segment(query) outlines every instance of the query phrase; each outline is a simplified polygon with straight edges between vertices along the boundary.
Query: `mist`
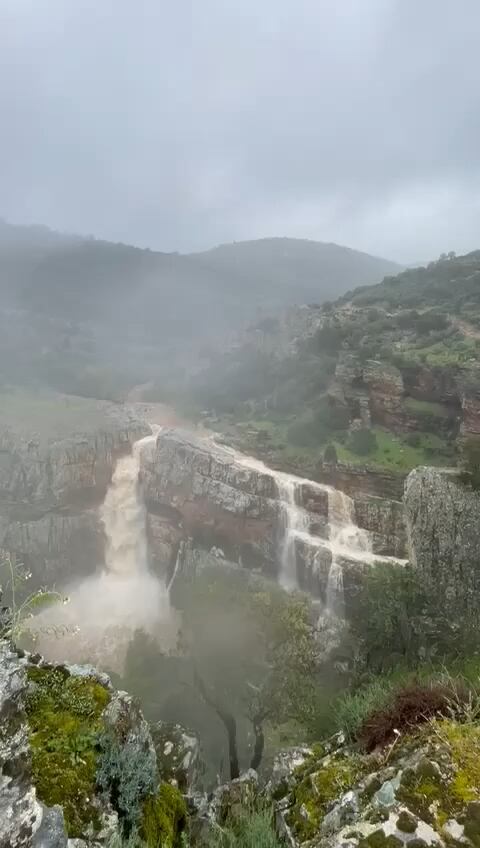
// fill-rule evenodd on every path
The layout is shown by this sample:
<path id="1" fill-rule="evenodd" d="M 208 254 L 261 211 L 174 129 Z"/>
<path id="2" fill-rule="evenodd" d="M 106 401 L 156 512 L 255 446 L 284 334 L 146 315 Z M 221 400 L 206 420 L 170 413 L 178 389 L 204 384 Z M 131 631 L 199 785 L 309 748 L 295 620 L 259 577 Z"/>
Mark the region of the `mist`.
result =
<path id="1" fill-rule="evenodd" d="M 313 845 L 478 842 L 478 755 L 480 748 L 480 569 L 480 323 L 479 4 L 404 0 L 263 0 L 179 0 L 174 4 L 120 0 L 0 0 L 0 185 L 0 738 L 0 846 L 33 848 L 43 840 L 123 848 Z"/>

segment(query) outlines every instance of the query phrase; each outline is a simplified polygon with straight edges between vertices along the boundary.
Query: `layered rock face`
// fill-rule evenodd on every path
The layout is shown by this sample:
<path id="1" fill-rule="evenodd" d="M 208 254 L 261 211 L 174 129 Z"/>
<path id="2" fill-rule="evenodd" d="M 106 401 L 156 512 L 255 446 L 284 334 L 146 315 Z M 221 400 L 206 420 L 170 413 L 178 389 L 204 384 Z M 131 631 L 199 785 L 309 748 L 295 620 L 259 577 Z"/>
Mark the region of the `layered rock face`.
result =
<path id="1" fill-rule="evenodd" d="M 412 562 L 421 574 L 423 581 L 433 598 L 438 597 L 446 614 L 453 619 L 467 609 L 473 609 L 478 602 L 480 587 L 480 569 L 478 563 L 478 542 L 480 531 L 480 495 L 461 482 L 458 473 L 428 468 L 420 468 L 413 471 L 407 479 L 405 489 L 405 509 Z"/>
<path id="2" fill-rule="evenodd" d="M 92 667 L 45 663 L 42 658 L 15 651 L 8 642 L 0 639 L 0 848 L 97 848 L 120 843 L 128 822 L 142 834 L 145 817 L 144 805 L 155 797 L 158 811 L 156 844 L 173 844 L 185 822 L 185 806 L 179 791 L 163 780 L 175 782 L 181 772 L 185 791 L 191 790 L 194 768 L 199 762 L 194 738 L 188 737 L 179 727 L 162 729 L 163 748 L 168 748 L 176 765 L 167 774 L 163 762 L 158 762 L 152 733 L 136 701 L 127 694 L 113 689 L 109 678 Z"/>
<path id="3" fill-rule="evenodd" d="M 43 438 L 16 433 L 11 429 L 0 432 L 0 546 L 15 554 L 31 573 L 36 584 L 45 584 L 92 572 L 103 559 L 103 532 L 98 520 L 97 506 L 103 499 L 118 457 L 129 451 L 133 442 L 149 432 L 149 428 L 126 413 L 113 410 L 98 426 L 82 432 L 78 430 L 65 438 Z"/>
<path id="4" fill-rule="evenodd" d="M 418 365 L 397 367 L 384 361 L 370 360 L 362 362 L 356 354 L 344 351 L 339 356 L 333 382 L 328 391 L 332 398 L 348 407 L 352 419 L 361 421 L 363 426 L 379 425 L 397 433 L 414 432 L 433 432 L 446 438 L 454 437 L 460 432 L 473 435 L 480 432 L 480 402 L 475 381 L 470 378 L 459 368 Z"/>
<path id="5" fill-rule="evenodd" d="M 147 507 L 151 552 L 159 567 L 173 567 L 179 542 L 192 537 L 201 548 L 220 547 L 228 558 L 250 567 L 261 567 L 274 573 L 278 547 L 278 495 L 273 473 L 258 467 L 243 467 L 236 462 L 234 452 L 208 438 L 201 438 L 180 430 L 165 430 L 158 436 L 155 453 L 144 462 L 142 477 Z"/>
<path id="6" fill-rule="evenodd" d="M 159 433 L 154 452 L 145 457 L 142 468 L 142 478 L 148 513 L 150 552 L 155 567 L 170 578 L 222 561 L 251 569 L 257 569 L 287 585 L 297 585 L 328 605 L 333 573 L 343 572 L 346 595 L 355 594 L 363 566 L 385 556 L 401 556 L 405 553 L 401 506 L 365 495 L 356 505 L 347 495 L 324 484 L 306 480 L 272 470 L 261 463 L 205 436 L 169 428 Z"/>

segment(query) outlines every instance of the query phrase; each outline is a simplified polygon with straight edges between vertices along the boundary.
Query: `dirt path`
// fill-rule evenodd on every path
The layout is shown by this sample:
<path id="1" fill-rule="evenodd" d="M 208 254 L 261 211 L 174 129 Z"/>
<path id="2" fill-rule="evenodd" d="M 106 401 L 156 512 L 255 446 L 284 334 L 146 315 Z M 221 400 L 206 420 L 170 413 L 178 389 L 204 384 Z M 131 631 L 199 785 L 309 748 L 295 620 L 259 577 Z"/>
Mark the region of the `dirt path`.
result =
<path id="1" fill-rule="evenodd" d="M 467 337 L 476 339 L 480 339 L 480 329 L 472 325 L 465 321 L 460 319 L 455 316 L 449 315 L 449 319 L 452 325 L 456 328 Z"/>

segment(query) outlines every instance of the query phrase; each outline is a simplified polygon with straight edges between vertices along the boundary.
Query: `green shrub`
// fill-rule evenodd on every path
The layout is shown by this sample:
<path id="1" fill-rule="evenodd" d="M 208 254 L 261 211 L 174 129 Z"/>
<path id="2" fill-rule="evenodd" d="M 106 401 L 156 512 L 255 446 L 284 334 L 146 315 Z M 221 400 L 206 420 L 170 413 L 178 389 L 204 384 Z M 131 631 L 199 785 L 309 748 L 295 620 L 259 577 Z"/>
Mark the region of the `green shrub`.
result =
<path id="1" fill-rule="evenodd" d="M 333 353 L 337 352 L 341 347 L 343 339 L 343 333 L 341 329 L 332 325 L 325 325 L 317 331 L 314 337 L 314 343 L 317 350 L 322 352 Z"/>
<path id="2" fill-rule="evenodd" d="M 208 844 L 213 848 L 281 848 L 282 844 L 276 834 L 274 826 L 273 811 L 270 807 L 261 807 L 257 809 L 246 809 L 233 826 L 227 822 L 224 827 L 219 827 Z"/>
<path id="3" fill-rule="evenodd" d="M 417 433 L 409 433 L 405 439 L 406 444 L 414 448 L 419 448 L 421 444 L 421 436 Z"/>
<path id="4" fill-rule="evenodd" d="M 181 835 L 185 828 L 187 813 L 185 802 L 179 790 L 175 787 L 167 783 L 162 783 L 156 795 L 149 796 L 144 802 L 142 819 L 139 832 L 148 848 L 178 848 L 181 844 Z"/>
<path id="5" fill-rule="evenodd" d="M 465 440 L 462 446 L 461 453 L 461 463 L 463 471 L 462 476 L 463 482 L 470 484 L 474 490 L 480 490 L 480 438 L 472 436 Z"/>
<path id="6" fill-rule="evenodd" d="M 376 435 L 371 430 L 364 428 L 355 430 L 349 435 L 348 448 L 357 455 L 364 456 L 374 452 L 378 446 Z"/>
<path id="7" fill-rule="evenodd" d="M 337 464 L 338 460 L 337 451 L 334 445 L 330 443 L 326 447 L 324 453 L 324 461 L 329 464 Z"/>
<path id="8" fill-rule="evenodd" d="M 357 691 L 343 695 L 334 703 L 337 729 L 345 733 L 348 740 L 356 739 L 360 729 L 364 724 L 366 720 L 374 711 L 382 709 L 391 701 L 394 688 L 393 683 L 387 678 L 375 677 L 366 685 Z"/>
<path id="9" fill-rule="evenodd" d="M 328 396 L 324 396 L 317 402 L 314 412 L 314 419 L 316 427 L 330 433 L 335 431 L 344 430 L 348 427 L 350 419 L 348 408 L 331 400 Z"/>
<path id="10" fill-rule="evenodd" d="M 99 739 L 99 751 L 97 777 L 97 784 L 109 797 L 113 807 L 117 811 L 124 834 L 127 836 L 139 826 L 142 816 L 145 798 L 155 794 L 158 781 L 155 756 L 149 748 L 140 748 L 137 742 L 128 740 L 121 743 L 112 732 L 105 732 Z"/>

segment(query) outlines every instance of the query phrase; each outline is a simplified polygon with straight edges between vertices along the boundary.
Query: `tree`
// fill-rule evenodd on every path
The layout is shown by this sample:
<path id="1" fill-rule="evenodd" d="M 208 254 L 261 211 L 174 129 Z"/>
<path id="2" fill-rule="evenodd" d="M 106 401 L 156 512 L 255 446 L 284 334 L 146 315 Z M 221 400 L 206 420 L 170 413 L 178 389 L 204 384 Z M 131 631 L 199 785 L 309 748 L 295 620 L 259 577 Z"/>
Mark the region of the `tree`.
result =
<path id="1" fill-rule="evenodd" d="M 480 490 L 480 437 L 476 436 L 470 436 L 464 442 L 462 448 L 462 457 L 461 462 L 463 470 L 462 477 L 463 481 L 471 484 L 472 488 L 476 490 Z"/>
<path id="2" fill-rule="evenodd" d="M 371 430 L 364 428 L 352 432 L 349 439 L 348 447 L 355 453 L 362 456 L 365 456 L 373 452 L 377 446 L 377 440 L 375 435 Z"/>
<path id="3" fill-rule="evenodd" d="M 191 664 L 192 682 L 206 705 L 216 712 L 227 733 L 231 780 L 240 775 L 240 763 L 237 731 L 240 720 L 249 722 L 253 735 L 253 743 L 250 747 L 250 768 L 258 769 L 263 757 L 266 725 L 277 726 L 293 719 L 305 725 L 313 720 L 316 686 L 316 670 L 317 650 L 314 630 L 310 622 L 308 602 L 303 597 L 290 595 L 259 580 L 254 581 L 242 572 L 209 569 L 204 571 L 184 590 L 181 605 L 184 613 L 178 645 Z"/>
<path id="4" fill-rule="evenodd" d="M 334 464 L 336 465 L 338 461 L 337 452 L 334 444 L 329 443 L 326 447 L 324 453 L 324 462 L 330 464 Z"/>

